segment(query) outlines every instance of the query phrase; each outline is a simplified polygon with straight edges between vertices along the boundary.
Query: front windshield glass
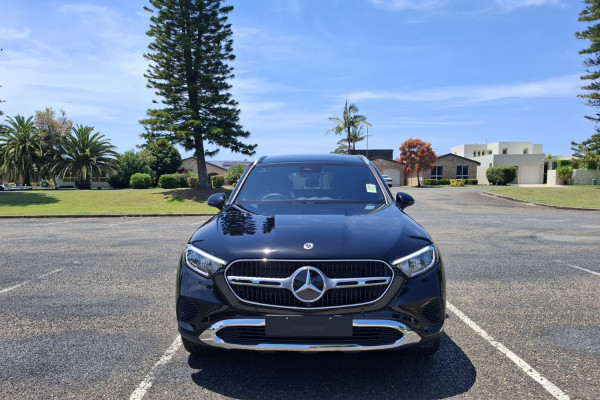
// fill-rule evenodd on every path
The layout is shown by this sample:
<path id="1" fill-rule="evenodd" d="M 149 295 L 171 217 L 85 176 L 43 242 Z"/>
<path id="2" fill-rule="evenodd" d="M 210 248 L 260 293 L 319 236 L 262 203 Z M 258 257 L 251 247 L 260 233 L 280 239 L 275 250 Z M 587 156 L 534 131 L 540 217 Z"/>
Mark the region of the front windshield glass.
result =
<path id="1" fill-rule="evenodd" d="M 274 164 L 258 165 L 251 171 L 239 192 L 236 202 L 242 205 L 273 203 L 338 203 L 379 204 L 385 203 L 385 197 L 375 177 L 367 165 L 332 164 L 328 163 L 287 163 L 283 164 Z"/>

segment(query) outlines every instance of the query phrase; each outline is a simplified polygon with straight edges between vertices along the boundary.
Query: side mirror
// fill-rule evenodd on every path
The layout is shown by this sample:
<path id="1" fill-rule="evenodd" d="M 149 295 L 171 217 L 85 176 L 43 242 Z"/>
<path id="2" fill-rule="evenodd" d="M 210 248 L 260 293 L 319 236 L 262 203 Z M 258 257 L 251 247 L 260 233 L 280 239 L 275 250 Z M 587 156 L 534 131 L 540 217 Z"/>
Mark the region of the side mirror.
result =
<path id="1" fill-rule="evenodd" d="M 207 203 L 209 206 L 219 208 L 217 209 L 222 210 L 224 206 L 226 201 L 226 197 L 225 193 L 217 193 L 212 195 L 208 198 Z"/>
<path id="2" fill-rule="evenodd" d="M 398 192 L 396 195 L 396 203 L 400 208 L 402 210 L 414 204 L 414 198 L 410 195 L 406 193 L 402 192 Z"/>

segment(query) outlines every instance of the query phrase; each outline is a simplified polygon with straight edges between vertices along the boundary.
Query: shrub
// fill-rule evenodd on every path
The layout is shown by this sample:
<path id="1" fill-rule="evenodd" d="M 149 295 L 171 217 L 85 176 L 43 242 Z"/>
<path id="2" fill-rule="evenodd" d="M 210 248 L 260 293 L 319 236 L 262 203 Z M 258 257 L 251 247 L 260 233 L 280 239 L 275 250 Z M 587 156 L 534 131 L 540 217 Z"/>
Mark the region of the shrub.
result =
<path id="1" fill-rule="evenodd" d="M 137 189 L 145 189 L 149 188 L 152 184 L 152 179 L 150 175 L 145 173 L 136 173 L 131 176 L 129 184 L 132 188 Z"/>
<path id="2" fill-rule="evenodd" d="M 211 186 L 214 188 L 221 188 L 225 183 L 225 177 L 221 175 L 215 175 L 211 177 Z"/>
<path id="3" fill-rule="evenodd" d="M 450 186 L 457 187 L 461 187 L 465 186 L 465 179 L 451 179 L 450 182 Z"/>
<path id="4" fill-rule="evenodd" d="M 478 180 L 476 179 L 465 179 L 464 182 L 465 180 L 465 185 L 476 185 L 478 184 Z"/>
<path id="5" fill-rule="evenodd" d="M 486 173 L 486 177 L 491 185 L 506 185 L 511 182 L 515 180 L 517 173 L 516 167 L 500 166 L 502 167 L 491 167 L 487 169 Z"/>
<path id="6" fill-rule="evenodd" d="M 187 182 L 189 187 L 195 187 L 198 185 L 199 181 L 198 175 L 194 174 L 193 174 L 189 176 L 188 175 Z"/>
<path id="7" fill-rule="evenodd" d="M 565 180 L 565 182 L 568 182 L 571 178 L 573 174 L 573 168 L 569 165 L 562 165 L 564 166 L 559 166 L 556 171 L 557 176 L 560 178 Z"/>
<path id="8" fill-rule="evenodd" d="M 177 173 L 178 174 L 174 174 L 179 182 L 177 184 L 179 188 L 183 188 L 188 187 L 188 185 L 187 181 L 188 175 L 187 174 L 183 174 Z"/>
<path id="9" fill-rule="evenodd" d="M 189 187 L 188 178 L 192 176 L 197 176 L 197 175 L 191 172 L 187 172 L 185 173 L 180 173 L 172 174 L 177 177 L 178 183 L 178 187 L 183 188 Z"/>
<path id="10" fill-rule="evenodd" d="M 179 187 L 179 179 L 177 175 L 181 175 L 179 174 L 165 174 L 160 176 L 158 183 L 158 187 L 165 189 L 171 189 Z"/>
<path id="11" fill-rule="evenodd" d="M 227 169 L 224 175 L 225 180 L 228 185 L 232 185 L 236 184 L 238 180 L 239 180 L 245 169 L 245 166 L 242 164 L 237 164 Z"/>
<path id="12" fill-rule="evenodd" d="M 572 160 L 568 159 L 566 160 L 558 160 L 557 165 L 557 169 L 558 171 L 558 167 L 567 166 L 572 166 Z"/>

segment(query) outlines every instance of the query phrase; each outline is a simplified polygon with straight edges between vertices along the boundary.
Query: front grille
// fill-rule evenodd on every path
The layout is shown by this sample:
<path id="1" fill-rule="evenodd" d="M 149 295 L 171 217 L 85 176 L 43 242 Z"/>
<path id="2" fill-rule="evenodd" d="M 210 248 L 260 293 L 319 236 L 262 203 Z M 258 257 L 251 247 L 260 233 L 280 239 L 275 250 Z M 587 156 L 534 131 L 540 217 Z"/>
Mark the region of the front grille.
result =
<path id="1" fill-rule="evenodd" d="M 316 261 L 246 260 L 235 262 L 227 268 L 226 275 L 229 285 L 234 294 L 242 301 L 254 304 L 287 308 L 313 309 L 342 307 L 346 306 L 367 304 L 376 301 L 383 296 L 391 284 L 394 274 L 392 269 L 386 263 L 379 261 L 358 261 L 354 260 L 338 261 Z M 339 280 L 337 286 L 324 291 L 322 297 L 313 302 L 306 302 L 301 300 L 294 295 L 291 288 L 280 283 L 293 276 L 298 269 L 308 266 L 319 271 L 329 280 Z"/>
<path id="2" fill-rule="evenodd" d="M 217 336 L 222 339 L 225 343 L 238 345 L 255 346 L 262 343 L 277 344 L 332 345 L 384 346 L 393 344 L 402 338 L 403 334 L 396 329 L 383 327 L 353 327 L 353 336 L 340 338 L 330 337 L 276 337 L 266 336 L 265 331 L 265 327 L 235 326 L 224 328 L 218 331 Z"/>

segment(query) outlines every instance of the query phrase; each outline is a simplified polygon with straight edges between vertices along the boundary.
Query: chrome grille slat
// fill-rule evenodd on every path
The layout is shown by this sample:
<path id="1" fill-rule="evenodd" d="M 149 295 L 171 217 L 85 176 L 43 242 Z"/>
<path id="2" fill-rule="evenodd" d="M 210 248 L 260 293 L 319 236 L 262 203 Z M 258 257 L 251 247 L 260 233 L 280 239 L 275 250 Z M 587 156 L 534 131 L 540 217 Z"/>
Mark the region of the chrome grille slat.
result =
<path id="1" fill-rule="evenodd" d="M 282 308 L 303 309 L 317 309 L 353 306 L 367 304 L 374 302 L 381 298 L 389 288 L 392 282 L 394 275 L 393 269 L 386 263 L 378 260 L 238 260 L 228 266 L 225 273 L 226 280 L 231 290 L 237 298 L 246 303 Z M 298 299 L 291 291 L 292 275 L 299 269 L 308 266 L 318 269 L 325 275 L 327 288 L 322 297 L 311 303 L 306 303 Z"/>

